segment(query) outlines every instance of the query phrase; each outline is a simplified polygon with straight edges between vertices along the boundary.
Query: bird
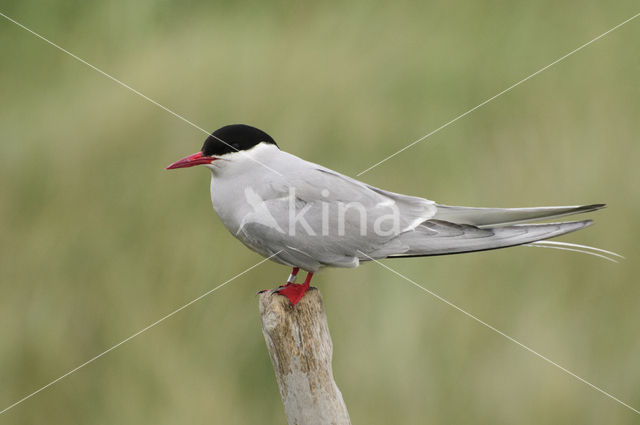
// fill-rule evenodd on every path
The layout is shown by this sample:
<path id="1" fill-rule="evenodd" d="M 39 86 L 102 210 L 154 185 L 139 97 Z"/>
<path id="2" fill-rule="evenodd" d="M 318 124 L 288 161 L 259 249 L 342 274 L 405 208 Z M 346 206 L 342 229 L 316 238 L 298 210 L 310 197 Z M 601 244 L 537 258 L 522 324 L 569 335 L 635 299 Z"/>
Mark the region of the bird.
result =
<path id="1" fill-rule="evenodd" d="M 169 170 L 199 166 L 207 167 L 211 173 L 210 193 L 213 207 L 224 226 L 247 247 L 267 258 L 292 269 L 288 279 L 274 292 L 288 298 L 292 306 L 298 303 L 308 290 L 313 275 L 325 267 L 356 267 L 362 262 L 391 258 L 405 258 L 467 253 L 536 243 L 585 228 L 591 224 L 591 220 L 543 223 L 529 223 L 601 209 L 606 204 L 521 208 L 498 208 L 450 206 L 423 198 L 383 190 L 281 150 L 273 138 L 258 128 L 244 124 L 231 124 L 219 128 L 207 137 L 199 152 L 182 158 L 168 166 Z M 308 272 L 303 284 L 295 284 L 300 269 Z"/>

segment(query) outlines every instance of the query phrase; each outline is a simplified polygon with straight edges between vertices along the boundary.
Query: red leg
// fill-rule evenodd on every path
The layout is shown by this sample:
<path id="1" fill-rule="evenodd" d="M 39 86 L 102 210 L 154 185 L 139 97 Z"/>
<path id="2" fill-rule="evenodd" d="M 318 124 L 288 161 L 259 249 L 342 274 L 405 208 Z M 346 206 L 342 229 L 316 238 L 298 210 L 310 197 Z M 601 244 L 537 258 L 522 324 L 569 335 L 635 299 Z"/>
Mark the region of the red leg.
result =
<path id="1" fill-rule="evenodd" d="M 296 279 L 299 271 L 299 267 L 294 267 L 293 266 L 292 271 L 287 281 L 284 285 L 280 285 L 279 288 L 282 288 L 290 285 L 295 284 Z"/>
<path id="2" fill-rule="evenodd" d="M 287 281 L 287 285 L 290 284 L 294 284 L 296 280 L 297 275 L 299 271 L 299 267 L 294 267 L 293 266 L 292 271 Z"/>
<path id="3" fill-rule="evenodd" d="M 293 306 L 300 301 L 310 287 L 310 283 L 314 273 L 309 272 L 303 284 L 289 283 L 284 287 L 277 290 L 277 293 L 287 297 Z"/>

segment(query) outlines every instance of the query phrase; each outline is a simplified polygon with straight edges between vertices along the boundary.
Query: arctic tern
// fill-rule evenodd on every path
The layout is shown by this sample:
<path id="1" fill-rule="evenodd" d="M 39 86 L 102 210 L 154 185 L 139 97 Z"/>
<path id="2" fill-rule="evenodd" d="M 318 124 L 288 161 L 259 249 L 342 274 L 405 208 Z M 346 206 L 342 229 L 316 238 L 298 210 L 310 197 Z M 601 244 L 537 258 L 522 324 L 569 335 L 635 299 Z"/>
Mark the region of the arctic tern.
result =
<path id="1" fill-rule="evenodd" d="M 261 130 L 247 125 L 235 124 L 222 127 L 208 136 L 199 152 L 181 159 L 166 168 L 173 169 L 203 165 L 211 170 L 211 196 L 213 207 L 226 228 L 249 248 L 274 261 L 293 268 L 289 280 L 276 291 L 288 298 L 294 306 L 308 290 L 313 274 L 324 267 L 356 267 L 363 261 L 387 258 L 433 256 L 487 250 L 534 243 L 581 229 L 591 224 L 591 220 L 530 224 L 521 223 L 592 211 L 602 208 L 604 204 L 526 208 L 480 208 L 443 205 L 423 198 L 385 191 L 280 150 L 273 138 Z M 300 268 L 308 273 L 303 284 L 294 284 Z"/>

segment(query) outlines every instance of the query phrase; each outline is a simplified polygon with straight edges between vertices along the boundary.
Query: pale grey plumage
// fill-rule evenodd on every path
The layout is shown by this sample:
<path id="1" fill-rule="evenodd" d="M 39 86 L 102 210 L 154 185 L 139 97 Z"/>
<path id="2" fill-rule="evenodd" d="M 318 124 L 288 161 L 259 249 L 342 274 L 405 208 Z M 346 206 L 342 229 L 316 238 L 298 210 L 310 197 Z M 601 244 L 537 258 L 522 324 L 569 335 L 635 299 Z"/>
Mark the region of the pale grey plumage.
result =
<path id="1" fill-rule="evenodd" d="M 369 185 L 282 151 L 273 145 L 261 143 L 244 152 L 227 155 L 207 166 L 212 170 L 211 196 L 214 208 L 227 228 L 248 247 L 265 256 L 281 252 L 272 259 L 280 263 L 314 272 L 325 266 L 354 267 L 361 261 L 391 257 L 439 255 L 493 249 L 524 244 L 565 234 L 588 226 L 591 221 L 529 225 L 513 223 L 566 215 L 599 209 L 602 205 L 508 209 L 455 207 L 437 204 L 426 199 L 389 192 Z M 395 213 L 398 218 L 385 226 L 384 218 Z M 291 222 L 292 212 L 305 220 Z M 253 162 L 267 164 L 268 170 Z M 363 210 L 367 219 L 361 220 Z M 342 210 L 344 220 L 339 219 Z"/>

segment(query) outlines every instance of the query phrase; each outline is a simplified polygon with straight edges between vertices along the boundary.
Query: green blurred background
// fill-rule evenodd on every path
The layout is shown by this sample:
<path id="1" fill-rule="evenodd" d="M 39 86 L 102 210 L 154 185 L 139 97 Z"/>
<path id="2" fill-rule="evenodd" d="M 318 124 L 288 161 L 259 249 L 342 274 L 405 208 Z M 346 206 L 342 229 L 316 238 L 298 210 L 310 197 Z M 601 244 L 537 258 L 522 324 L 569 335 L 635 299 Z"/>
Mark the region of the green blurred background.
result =
<path id="1" fill-rule="evenodd" d="M 127 1 L 2 1 L 0 10 L 208 130 L 236 121 L 256 125 L 271 134 L 283 149 L 351 176 L 638 12 L 637 0 L 618 1 L 332 2 L 309 4 L 283 2 Z M 166 164 L 198 150 L 205 135 L 0 17 L 0 235 L 0 410 L 260 260 L 226 232 L 210 207 L 207 170 L 164 171 Z M 520 248 L 459 256 L 389 261 L 394 268 L 638 409 L 640 405 L 639 210 L 640 18 L 361 177 L 367 183 L 456 205 L 527 206 L 607 202 L 610 207 L 592 215 L 597 225 L 563 239 L 622 252 L 628 259 L 618 265 L 573 252 Z M 329 269 L 314 279 L 323 294 L 334 343 L 334 371 L 354 424 L 479 424 L 638 423 L 639 416 L 373 263 L 354 270 Z M 285 418 L 259 324 L 255 291 L 282 283 L 289 270 L 268 262 L 2 415 L 0 423 L 97 424 L 284 424 Z"/>

